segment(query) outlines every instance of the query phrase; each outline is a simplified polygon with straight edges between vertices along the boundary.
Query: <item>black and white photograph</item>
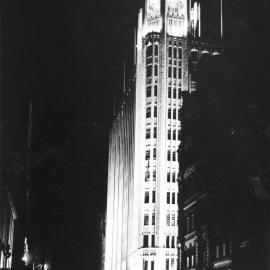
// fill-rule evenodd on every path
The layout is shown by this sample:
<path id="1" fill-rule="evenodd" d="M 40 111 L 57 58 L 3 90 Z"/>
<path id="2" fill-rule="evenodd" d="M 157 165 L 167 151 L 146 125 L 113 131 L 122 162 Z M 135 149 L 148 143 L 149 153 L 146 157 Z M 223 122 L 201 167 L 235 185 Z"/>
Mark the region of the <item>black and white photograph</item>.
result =
<path id="1" fill-rule="evenodd" d="M 270 270 L 270 17 L 268 0 L 0 0 L 0 270 Z"/>

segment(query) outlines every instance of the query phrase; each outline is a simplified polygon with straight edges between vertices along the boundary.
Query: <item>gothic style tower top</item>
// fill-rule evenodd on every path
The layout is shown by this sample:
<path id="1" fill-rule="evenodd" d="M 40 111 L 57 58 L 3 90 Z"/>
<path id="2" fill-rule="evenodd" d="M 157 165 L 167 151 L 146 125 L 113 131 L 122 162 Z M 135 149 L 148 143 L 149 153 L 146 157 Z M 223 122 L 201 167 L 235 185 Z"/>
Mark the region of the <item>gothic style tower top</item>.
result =
<path id="1" fill-rule="evenodd" d="M 166 31 L 169 35 L 177 37 L 182 37 L 186 36 L 189 32 L 195 37 L 200 37 L 200 3 L 196 1 L 182 0 L 146 0 L 144 16 L 141 16 L 141 22 L 142 28 L 142 32 L 143 36 L 151 32 L 161 32 L 162 30 Z"/>

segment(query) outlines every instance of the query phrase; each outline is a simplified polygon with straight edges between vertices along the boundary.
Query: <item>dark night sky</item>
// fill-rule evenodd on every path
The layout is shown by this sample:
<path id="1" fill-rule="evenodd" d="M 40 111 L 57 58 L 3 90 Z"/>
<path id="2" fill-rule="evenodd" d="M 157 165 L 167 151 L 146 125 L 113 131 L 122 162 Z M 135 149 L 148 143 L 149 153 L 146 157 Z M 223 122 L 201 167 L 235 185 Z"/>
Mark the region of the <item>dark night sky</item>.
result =
<path id="1" fill-rule="evenodd" d="M 125 59 L 131 62 L 133 51 L 133 29 L 136 25 L 137 12 L 143 1 L 100 1 L 86 0 L 28 1 L 3 1 L 3 48 L 4 78 L 3 82 L 4 118 L 4 136 L 9 143 L 24 148 L 26 140 L 28 99 L 32 94 L 33 100 L 33 139 L 32 160 L 35 164 L 32 171 L 31 188 L 31 211 L 30 242 L 33 251 L 45 246 L 57 264 L 57 269 L 99 269 L 100 241 L 99 235 L 100 215 L 104 213 L 106 192 L 108 144 L 108 137 L 113 111 L 113 101 L 121 92 L 123 84 L 123 63 Z"/>
<path id="2" fill-rule="evenodd" d="M 58 263 L 58 269 L 98 269 L 99 261 L 99 236 L 100 214 L 104 213 L 106 193 L 108 145 L 108 135 L 113 112 L 113 101 L 121 92 L 123 85 L 123 61 L 128 60 L 128 66 L 132 64 L 133 50 L 133 30 L 136 26 L 138 9 L 144 6 L 144 1 L 124 0 L 103 1 L 93 0 L 69 0 L 39 1 L 35 0 L 13 1 L 3 0 L 3 65 L 4 135 L 13 144 L 26 145 L 27 107 L 29 96 L 33 96 L 33 152 L 32 158 L 35 163 L 32 173 L 32 212 L 31 239 L 37 247 L 43 241 Z M 234 2 L 235 8 L 227 18 L 236 18 L 239 11 L 239 20 L 234 20 L 244 29 L 243 22 L 245 14 L 240 6 L 251 1 L 239 0 Z M 235 27 L 231 20 L 229 28 Z"/>

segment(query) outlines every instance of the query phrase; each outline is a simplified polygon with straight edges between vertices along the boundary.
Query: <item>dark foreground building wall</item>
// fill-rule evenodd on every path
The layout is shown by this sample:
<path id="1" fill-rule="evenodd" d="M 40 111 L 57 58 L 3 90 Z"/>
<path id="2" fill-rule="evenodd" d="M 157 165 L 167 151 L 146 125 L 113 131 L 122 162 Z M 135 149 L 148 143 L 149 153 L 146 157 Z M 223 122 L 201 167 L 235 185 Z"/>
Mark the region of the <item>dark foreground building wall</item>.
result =
<path id="1" fill-rule="evenodd" d="M 262 67 L 256 65 L 256 71 L 253 70 L 255 61 L 250 54 L 248 60 L 245 55 L 225 54 L 225 56 L 202 60 L 198 70 L 198 91 L 184 97 L 182 116 L 182 147 L 180 153 L 180 181 L 183 191 L 183 199 L 182 203 L 184 223 L 183 233 L 185 245 L 184 258 L 186 269 L 258 269 L 263 270 L 269 269 L 269 203 L 270 199 L 269 186 L 269 151 L 270 147 L 269 124 L 270 109 L 269 104 L 269 96 L 263 85 L 267 80 L 266 74 Z"/>

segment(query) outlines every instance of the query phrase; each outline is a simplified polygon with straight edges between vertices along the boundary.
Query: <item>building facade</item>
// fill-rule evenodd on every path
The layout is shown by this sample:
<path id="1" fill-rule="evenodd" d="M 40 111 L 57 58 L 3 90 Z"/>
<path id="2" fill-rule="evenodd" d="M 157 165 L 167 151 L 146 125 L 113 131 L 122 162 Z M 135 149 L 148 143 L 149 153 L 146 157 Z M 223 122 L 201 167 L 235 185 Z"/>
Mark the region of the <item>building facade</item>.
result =
<path id="1" fill-rule="evenodd" d="M 182 223 L 178 218 L 178 175 L 179 171 L 178 152 L 181 127 L 180 116 L 183 92 L 192 92 L 196 90 L 196 69 L 197 63 L 201 57 L 218 53 L 213 47 L 201 41 L 201 5 L 199 1 L 173 0 L 146 0 L 145 10 L 140 10 L 138 18 L 136 53 L 136 73 L 133 81 L 124 95 L 120 111 L 116 115 L 110 135 L 106 229 L 105 260 L 105 270 L 123 269 L 162 270 L 173 270 L 177 268 L 178 256 L 178 225 Z"/>

